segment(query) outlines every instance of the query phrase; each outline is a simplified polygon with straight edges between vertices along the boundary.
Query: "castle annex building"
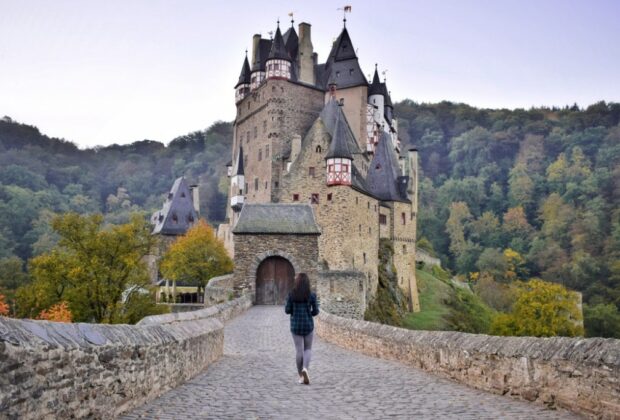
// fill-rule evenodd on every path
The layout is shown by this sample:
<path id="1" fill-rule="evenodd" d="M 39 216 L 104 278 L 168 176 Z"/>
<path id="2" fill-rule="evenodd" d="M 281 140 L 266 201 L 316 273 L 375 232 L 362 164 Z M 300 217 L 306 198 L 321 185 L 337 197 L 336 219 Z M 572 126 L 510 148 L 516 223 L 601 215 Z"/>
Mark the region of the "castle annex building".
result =
<path id="1" fill-rule="evenodd" d="M 293 275 L 302 270 L 310 274 L 323 305 L 328 305 L 331 311 L 360 317 L 378 287 L 378 254 L 380 238 L 391 241 L 394 249 L 393 264 L 398 274 L 398 283 L 408 297 L 413 311 L 419 308 L 415 272 L 415 251 L 417 200 L 417 150 L 401 150 L 389 90 L 379 77 L 377 67 L 370 83 L 363 73 L 346 24 L 335 41 L 325 62 L 321 64 L 313 48 L 310 23 L 300 23 L 297 32 L 293 25 L 282 34 L 279 23 L 272 40 L 254 34 L 251 57 L 245 57 L 235 91 L 236 114 L 231 161 L 228 168 L 230 183 L 227 223 L 220 225 L 218 234 L 235 260 L 235 287 L 252 290 L 256 304 L 281 304 L 291 287 Z"/>

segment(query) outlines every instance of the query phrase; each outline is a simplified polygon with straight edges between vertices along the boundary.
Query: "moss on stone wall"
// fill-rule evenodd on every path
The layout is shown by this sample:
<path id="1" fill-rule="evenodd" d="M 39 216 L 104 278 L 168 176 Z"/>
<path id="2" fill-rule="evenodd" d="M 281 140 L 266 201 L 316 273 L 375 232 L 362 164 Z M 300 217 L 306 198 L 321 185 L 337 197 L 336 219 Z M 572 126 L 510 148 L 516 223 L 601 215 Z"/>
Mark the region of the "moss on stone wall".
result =
<path id="1" fill-rule="evenodd" d="M 378 283 L 376 296 L 370 301 L 363 319 L 370 321 L 378 322 L 389 325 L 400 326 L 407 312 L 407 299 L 398 285 L 397 281 L 398 277 L 393 262 L 393 258 L 394 250 L 392 241 L 388 239 L 380 239 L 379 249 Z"/>

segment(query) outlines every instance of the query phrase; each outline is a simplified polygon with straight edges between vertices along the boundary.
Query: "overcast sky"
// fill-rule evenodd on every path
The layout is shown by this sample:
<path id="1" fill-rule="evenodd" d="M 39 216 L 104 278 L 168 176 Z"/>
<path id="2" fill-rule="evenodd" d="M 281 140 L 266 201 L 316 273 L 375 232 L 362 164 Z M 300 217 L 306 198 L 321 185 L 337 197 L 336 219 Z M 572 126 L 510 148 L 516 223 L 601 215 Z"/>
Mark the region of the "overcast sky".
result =
<path id="1" fill-rule="evenodd" d="M 311 22 L 314 47 L 322 63 L 342 27 L 342 12 L 336 9 L 348 3 L 353 6 L 346 22 L 363 69 L 369 75 L 378 61 L 380 70 L 388 69 L 387 80 L 394 102 L 407 98 L 420 102 L 456 101 L 486 108 L 578 104 L 583 107 L 600 100 L 620 101 L 620 0 L 501 0 L 313 1 L 101 0 L 0 0 L 0 114 L 39 127 L 43 133 L 73 141 L 82 147 L 149 139 L 168 142 L 176 136 L 205 128 L 217 120 L 232 120 L 235 114 L 234 90 L 246 48 L 250 49 L 252 34 L 274 31 L 278 16 L 284 29 L 290 25 L 289 12 L 294 12 L 295 22 Z"/>

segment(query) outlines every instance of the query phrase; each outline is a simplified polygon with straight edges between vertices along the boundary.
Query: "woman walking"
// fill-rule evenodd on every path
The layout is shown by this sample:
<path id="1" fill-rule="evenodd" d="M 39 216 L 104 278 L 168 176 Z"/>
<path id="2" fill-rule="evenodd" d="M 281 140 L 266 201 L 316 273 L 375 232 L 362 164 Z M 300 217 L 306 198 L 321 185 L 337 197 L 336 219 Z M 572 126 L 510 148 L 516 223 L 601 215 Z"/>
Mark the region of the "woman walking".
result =
<path id="1" fill-rule="evenodd" d="M 311 292 L 309 279 L 306 273 L 300 273 L 296 276 L 293 290 L 288 296 L 285 308 L 285 313 L 290 315 L 290 328 L 295 346 L 296 350 L 296 363 L 299 376 L 299 384 L 310 384 L 308 369 L 310 362 L 314 328 L 313 317 L 319 314 L 319 309 L 315 293 Z"/>

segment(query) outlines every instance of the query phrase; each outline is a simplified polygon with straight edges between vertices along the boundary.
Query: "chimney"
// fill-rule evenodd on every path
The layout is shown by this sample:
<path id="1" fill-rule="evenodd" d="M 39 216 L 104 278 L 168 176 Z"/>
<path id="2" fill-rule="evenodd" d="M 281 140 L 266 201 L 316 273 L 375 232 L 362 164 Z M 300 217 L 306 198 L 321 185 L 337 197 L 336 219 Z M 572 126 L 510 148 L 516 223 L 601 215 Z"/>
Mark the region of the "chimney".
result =
<path id="1" fill-rule="evenodd" d="M 311 39 L 311 25 L 307 23 L 303 22 L 299 24 L 299 46 L 298 50 L 299 78 L 300 81 L 308 84 L 313 84 L 315 83 L 313 51 L 313 47 Z"/>
<path id="2" fill-rule="evenodd" d="M 257 60 L 258 54 L 259 56 L 259 51 L 261 35 L 256 33 L 253 37 L 252 55 L 250 64 L 251 70 Z"/>
<path id="3" fill-rule="evenodd" d="M 194 209 L 198 215 L 200 215 L 200 211 L 199 190 L 199 185 L 195 184 L 189 186 L 190 192 L 192 196 L 192 200 Z"/>

